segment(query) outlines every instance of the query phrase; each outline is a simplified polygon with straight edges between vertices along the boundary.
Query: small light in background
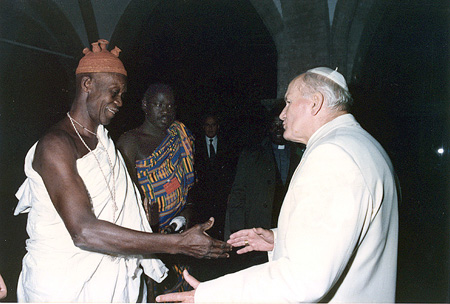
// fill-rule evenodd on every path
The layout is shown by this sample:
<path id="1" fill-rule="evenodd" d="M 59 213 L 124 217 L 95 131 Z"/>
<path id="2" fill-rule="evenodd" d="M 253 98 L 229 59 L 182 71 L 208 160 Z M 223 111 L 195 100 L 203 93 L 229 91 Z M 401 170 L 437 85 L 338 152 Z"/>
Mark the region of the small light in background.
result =
<path id="1" fill-rule="evenodd" d="M 437 152 L 439 155 L 443 155 L 444 153 L 444 148 L 439 148 L 438 147 Z"/>

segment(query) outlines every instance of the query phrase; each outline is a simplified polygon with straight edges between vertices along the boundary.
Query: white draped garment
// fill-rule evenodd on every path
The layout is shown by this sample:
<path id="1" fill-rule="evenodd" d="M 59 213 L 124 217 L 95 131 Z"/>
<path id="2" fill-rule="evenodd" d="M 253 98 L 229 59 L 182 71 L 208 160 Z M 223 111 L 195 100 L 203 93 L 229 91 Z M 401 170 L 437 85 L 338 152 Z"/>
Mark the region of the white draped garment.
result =
<path id="1" fill-rule="evenodd" d="M 395 300 L 398 230 L 398 210 L 397 185 L 394 171 L 388 156 L 378 142 L 362 129 L 351 114 L 345 114 L 324 125 L 312 135 L 308 143 L 301 162 L 293 176 L 279 215 L 278 228 L 274 229 L 275 237 L 274 249 L 269 255 L 269 262 L 259 265 L 200 284 L 195 292 L 195 302 L 288 303 L 328 301 L 333 302 L 355 303 L 374 302 L 392 304 Z"/>
<path id="2" fill-rule="evenodd" d="M 17 291 L 19 302 L 137 302 L 141 286 L 141 264 L 145 273 L 159 283 L 167 276 L 167 269 L 159 259 L 144 259 L 138 256 L 115 256 L 83 250 L 75 246 L 69 233 L 51 201 L 42 179 L 32 167 L 33 160 L 37 143 L 29 150 L 25 159 L 25 173 L 27 178 L 15 195 L 20 200 L 13 214 L 28 213 L 27 230 L 29 238 L 26 242 L 27 253 L 24 258 Z M 128 173 L 122 156 L 116 149 L 105 128 L 100 124 L 97 133 L 99 140 L 96 149 L 77 160 L 77 169 L 83 180 L 92 202 L 92 209 L 98 219 L 113 222 L 120 226 L 140 231 L 151 232 L 138 192 Z M 115 183 L 116 201 L 118 210 L 114 213 L 114 206 L 103 173 L 104 173 L 112 190 L 113 184 L 113 177 L 108 159 L 108 153 L 112 162 L 116 179 Z M 93 154 L 95 154 L 101 166 L 101 170 Z"/>

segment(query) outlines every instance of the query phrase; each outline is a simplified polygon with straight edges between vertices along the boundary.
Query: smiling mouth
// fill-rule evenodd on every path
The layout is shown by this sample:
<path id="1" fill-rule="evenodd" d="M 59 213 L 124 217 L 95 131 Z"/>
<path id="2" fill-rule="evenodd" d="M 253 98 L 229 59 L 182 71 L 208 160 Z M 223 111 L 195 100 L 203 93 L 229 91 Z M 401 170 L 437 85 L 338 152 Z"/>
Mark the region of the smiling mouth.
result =
<path id="1" fill-rule="evenodd" d="M 114 109 L 109 107 L 106 107 L 106 109 L 115 115 L 119 110 L 118 109 Z"/>

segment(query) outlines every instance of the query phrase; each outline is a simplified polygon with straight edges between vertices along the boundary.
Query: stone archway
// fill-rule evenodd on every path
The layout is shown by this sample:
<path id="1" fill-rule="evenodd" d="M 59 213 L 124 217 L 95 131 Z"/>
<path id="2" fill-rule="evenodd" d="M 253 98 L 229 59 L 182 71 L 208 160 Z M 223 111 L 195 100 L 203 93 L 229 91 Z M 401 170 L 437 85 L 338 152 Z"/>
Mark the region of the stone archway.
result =
<path id="1" fill-rule="evenodd" d="M 181 105 L 178 112 L 182 119 L 195 129 L 199 127 L 196 120 L 205 110 L 219 112 L 226 117 L 224 130 L 237 128 L 240 114 L 249 112 L 252 105 L 262 99 L 276 98 L 277 52 L 270 33 L 250 1 L 210 1 L 206 4 L 201 2 L 173 2 L 155 1 L 145 4 L 141 1 L 131 1 L 118 23 L 112 36 L 112 44 L 117 44 L 124 50 L 121 56 L 129 72 L 129 90 L 137 93 L 131 97 L 134 109 L 127 108 L 128 112 L 135 113 L 139 118 L 142 112 L 136 102 L 140 99 L 148 84 L 153 81 L 162 81 L 174 84 L 177 92 L 183 92 L 182 100 L 189 106 Z M 131 128 L 128 118 L 117 116 L 113 127 L 121 130 Z"/>

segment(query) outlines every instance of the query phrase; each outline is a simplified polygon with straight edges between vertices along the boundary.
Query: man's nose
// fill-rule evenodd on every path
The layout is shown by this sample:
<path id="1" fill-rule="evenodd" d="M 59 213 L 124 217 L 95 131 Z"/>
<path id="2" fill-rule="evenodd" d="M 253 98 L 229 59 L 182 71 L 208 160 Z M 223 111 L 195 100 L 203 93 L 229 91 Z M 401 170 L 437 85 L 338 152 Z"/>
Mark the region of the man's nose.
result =
<path id="1" fill-rule="evenodd" d="M 286 117 L 286 107 L 285 107 L 280 114 L 279 117 L 282 121 L 284 121 Z"/>
<path id="2" fill-rule="evenodd" d="M 115 103 L 117 107 L 122 107 L 123 103 L 122 98 L 120 97 L 116 99 L 115 98 L 114 103 Z"/>

